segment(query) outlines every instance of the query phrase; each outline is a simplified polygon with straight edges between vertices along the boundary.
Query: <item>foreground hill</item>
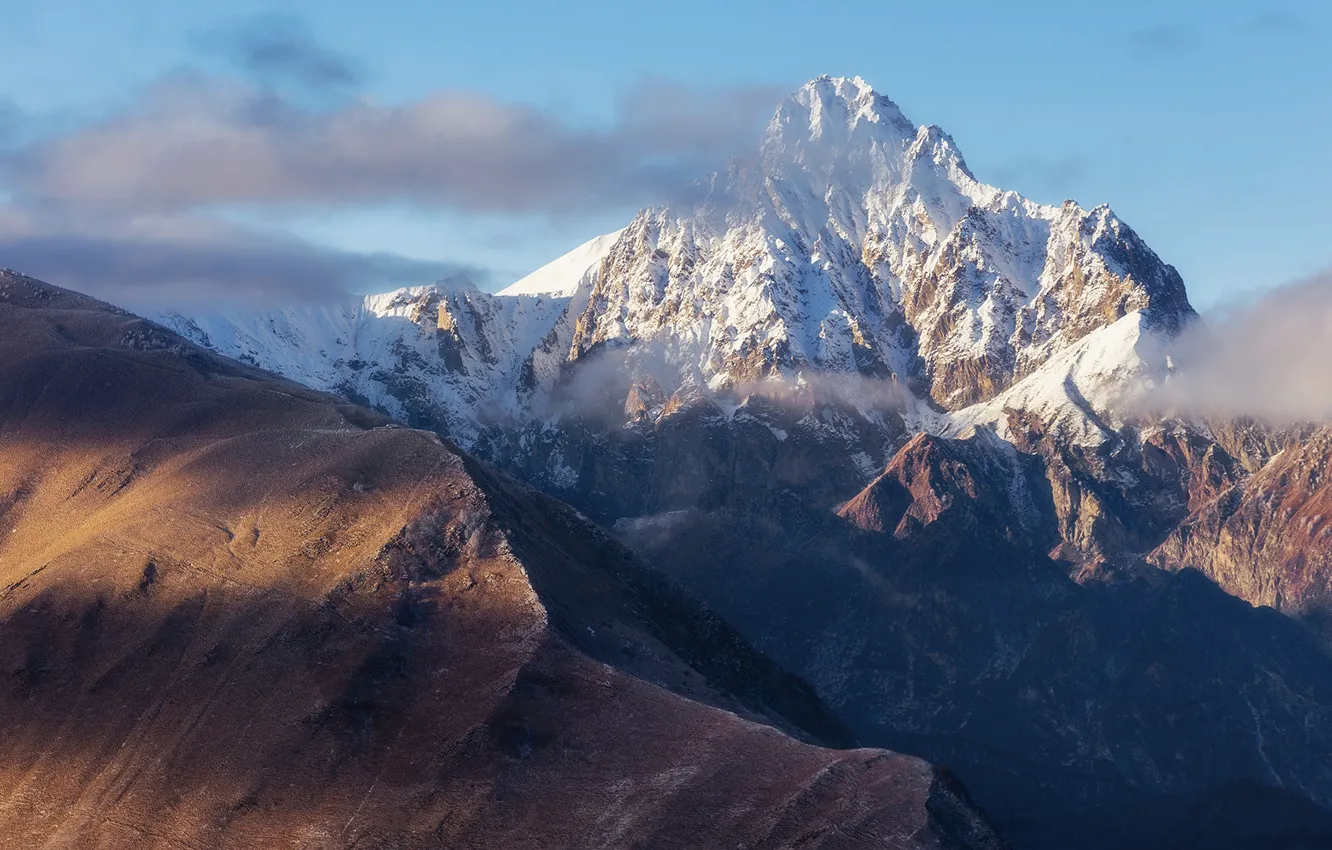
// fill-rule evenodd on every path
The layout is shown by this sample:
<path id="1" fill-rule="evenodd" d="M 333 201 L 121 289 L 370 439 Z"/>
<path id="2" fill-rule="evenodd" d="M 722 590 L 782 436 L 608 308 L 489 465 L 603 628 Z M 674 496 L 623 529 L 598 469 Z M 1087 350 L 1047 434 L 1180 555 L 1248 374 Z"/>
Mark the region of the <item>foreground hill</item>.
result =
<path id="1" fill-rule="evenodd" d="M 6 272 L 0 278 L 0 775 L 0 832 L 7 846 L 58 847 L 997 847 L 998 841 L 958 787 L 920 759 L 877 750 L 829 750 L 801 740 L 839 742 L 846 734 L 802 685 L 757 654 L 723 622 L 638 566 L 624 549 L 568 509 L 500 477 L 431 435 L 202 351 L 158 326 L 72 293 Z"/>

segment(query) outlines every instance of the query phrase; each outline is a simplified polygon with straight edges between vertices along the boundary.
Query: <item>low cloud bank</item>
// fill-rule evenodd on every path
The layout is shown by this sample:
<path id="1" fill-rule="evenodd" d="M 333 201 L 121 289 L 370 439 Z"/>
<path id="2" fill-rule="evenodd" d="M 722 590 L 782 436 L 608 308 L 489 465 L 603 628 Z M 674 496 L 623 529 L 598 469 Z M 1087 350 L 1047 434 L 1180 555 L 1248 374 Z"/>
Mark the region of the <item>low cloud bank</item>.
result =
<path id="1" fill-rule="evenodd" d="M 681 356 L 682 352 L 660 342 L 640 341 L 628 346 L 603 348 L 566 365 L 566 372 L 554 387 L 542 415 L 575 415 L 606 425 L 617 426 L 623 422 L 631 392 L 651 411 L 667 403 L 676 392 L 712 401 L 723 408 L 732 408 L 748 399 L 762 399 L 792 411 L 805 411 L 822 406 L 842 407 L 870 413 L 905 412 L 917 406 L 909 390 L 895 380 L 850 373 L 831 373 L 805 369 L 796 374 L 735 383 L 716 389 L 709 388 L 698 367 L 687 364 L 697 357 Z"/>
<path id="2" fill-rule="evenodd" d="M 1174 369 L 1169 379 L 1147 398 L 1156 411 L 1208 417 L 1248 417 L 1274 424 L 1332 420 L 1332 270 L 1267 292 L 1256 299 L 1224 308 L 1185 332 L 1172 353 Z"/>
<path id="3" fill-rule="evenodd" d="M 1143 393 L 1132 392 L 1123 400 L 1121 413 L 1201 419 L 1247 418 L 1277 426 L 1332 421 L 1332 270 L 1218 309 L 1191 325 L 1160 354 L 1163 363 L 1169 355 L 1169 375 Z M 603 411 L 612 418 L 621 414 L 625 397 L 634 383 L 656 390 L 645 397 L 660 403 L 686 379 L 677 353 L 671 357 L 661 345 L 641 344 L 625 349 L 612 349 L 579 362 L 554 399 L 564 411 Z M 797 408 L 821 404 L 859 408 L 868 411 L 909 411 L 919 404 L 908 388 L 893 380 L 852 374 L 819 373 L 811 370 L 796 376 L 737 384 L 711 394 L 695 376 L 701 392 L 730 404 L 752 395 Z"/>

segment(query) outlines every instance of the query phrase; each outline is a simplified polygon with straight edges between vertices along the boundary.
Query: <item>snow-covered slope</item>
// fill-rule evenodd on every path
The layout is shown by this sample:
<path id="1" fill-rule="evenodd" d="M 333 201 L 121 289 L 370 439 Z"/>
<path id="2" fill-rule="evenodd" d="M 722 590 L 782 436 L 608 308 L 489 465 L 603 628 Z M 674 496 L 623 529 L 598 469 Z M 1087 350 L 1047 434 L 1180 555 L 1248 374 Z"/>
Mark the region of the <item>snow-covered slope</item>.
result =
<path id="1" fill-rule="evenodd" d="M 620 230 L 591 239 L 564 255 L 534 271 L 516 282 L 500 290 L 497 294 L 503 296 L 530 295 L 547 295 L 557 297 L 570 297 L 576 292 L 584 277 L 604 258 L 623 231 Z"/>
<path id="2" fill-rule="evenodd" d="M 1099 328 L 1053 356 L 1033 372 L 996 397 L 952 413 L 944 429 L 947 434 L 964 434 L 977 425 L 993 425 L 1000 437 L 1010 438 L 1007 411 L 1018 411 L 1036 418 L 1067 442 L 1092 446 L 1112 435 L 1138 406 L 1138 397 L 1168 377 L 1170 336 L 1150 326 L 1142 312 L 1136 311 L 1107 326 Z"/>
<path id="3" fill-rule="evenodd" d="M 564 316 L 570 299 L 535 296 L 498 297 L 482 292 L 466 280 L 455 280 L 422 287 L 411 287 L 333 305 L 298 307 L 259 312 L 189 316 L 171 312 L 153 318 L 191 339 L 221 353 L 286 376 L 321 390 L 333 392 L 382 409 L 413 425 L 438 429 L 468 445 L 490 421 L 506 420 L 521 413 L 536 382 L 532 356 Z"/>

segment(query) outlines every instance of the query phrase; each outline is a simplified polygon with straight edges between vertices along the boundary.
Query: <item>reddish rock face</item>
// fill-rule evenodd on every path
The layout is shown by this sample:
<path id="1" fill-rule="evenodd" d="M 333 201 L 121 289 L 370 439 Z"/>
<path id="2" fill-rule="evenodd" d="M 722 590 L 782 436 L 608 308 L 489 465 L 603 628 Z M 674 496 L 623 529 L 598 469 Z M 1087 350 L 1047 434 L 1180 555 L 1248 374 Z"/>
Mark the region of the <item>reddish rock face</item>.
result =
<path id="1" fill-rule="evenodd" d="M 1002 452 L 993 441 L 980 442 L 951 440 L 919 433 L 896 453 L 884 473 L 838 510 L 839 515 L 863 529 L 889 533 L 904 539 L 946 516 L 951 526 L 1014 538 L 1039 531 L 1034 526 L 1040 522 L 1029 495 L 1009 485 L 1015 479 L 1025 481 L 1015 452 Z"/>
<path id="2" fill-rule="evenodd" d="M 1252 423 L 1217 422 L 1207 430 L 1168 422 L 1140 432 L 1125 428 L 1113 450 L 1102 457 L 1056 441 L 1040 425 L 1013 413 L 1009 424 L 1018 452 L 983 432 L 965 441 L 918 434 L 901 448 L 882 475 L 838 509 L 839 514 L 861 528 L 905 539 L 946 518 L 950 530 L 1023 542 L 1069 564 L 1079 581 L 1112 577 L 1119 568 L 1145 562 L 1165 570 L 1198 569 L 1234 596 L 1290 614 L 1332 637 L 1332 428 L 1269 430 Z"/>
<path id="3" fill-rule="evenodd" d="M 803 686 L 755 653 L 717 617 L 639 568 L 626 551 L 562 505 L 531 493 L 422 432 L 206 353 L 144 321 L 26 278 L 0 277 L 0 753 L 0 836 L 15 847 L 704 847 L 998 847 L 998 841 L 963 793 L 919 759 L 876 750 L 827 750 L 791 737 L 833 739 L 844 733 Z"/>
<path id="4" fill-rule="evenodd" d="M 1190 496 L 1191 514 L 1149 557 L 1150 562 L 1167 569 L 1198 568 L 1228 591 L 1257 605 L 1266 605 L 1308 620 L 1326 635 L 1332 637 L 1332 524 L 1332 429 L 1325 428 L 1303 441 L 1288 446 L 1249 478 L 1229 483 L 1223 476 L 1212 476 L 1208 470 L 1195 477 Z"/>

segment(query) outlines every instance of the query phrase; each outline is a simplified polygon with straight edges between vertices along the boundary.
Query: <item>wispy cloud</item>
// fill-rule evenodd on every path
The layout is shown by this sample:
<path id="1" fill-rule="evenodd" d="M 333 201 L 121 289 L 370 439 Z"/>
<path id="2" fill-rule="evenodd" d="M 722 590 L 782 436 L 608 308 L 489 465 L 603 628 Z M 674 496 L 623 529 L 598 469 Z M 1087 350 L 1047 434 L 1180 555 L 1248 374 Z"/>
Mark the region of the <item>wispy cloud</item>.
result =
<path id="1" fill-rule="evenodd" d="M 1134 55 L 1144 59 L 1165 58 L 1181 55 L 1194 49 L 1198 44 L 1198 34 L 1191 28 L 1179 25 L 1159 25 L 1132 31 L 1125 36 L 1126 45 Z"/>
<path id="2" fill-rule="evenodd" d="M 357 79 L 350 63 L 320 46 L 293 20 L 265 18 L 210 35 L 253 78 L 247 83 L 188 71 L 160 80 L 125 110 L 95 122 L 10 135 L 0 149 L 0 234 L 0 264 L 123 303 L 143 297 L 308 299 L 430 281 L 461 269 L 482 286 L 491 283 L 485 270 L 323 248 L 280 232 L 282 219 L 314 210 L 327 214 L 379 205 L 408 205 L 467 213 L 517 213 L 551 218 L 571 212 L 615 212 L 681 197 L 690 183 L 754 144 L 779 95 L 767 87 L 699 91 L 658 80 L 625 90 L 607 126 L 581 127 L 552 112 L 467 91 L 445 90 L 409 103 L 388 105 L 344 97 L 322 105 L 271 81 L 280 76 L 310 88 L 348 86 Z M 222 211 L 268 222 L 268 229 L 235 225 Z M 9 119 L 0 109 L 0 143 Z"/>
<path id="3" fill-rule="evenodd" d="M 35 212 L 12 206 L 0 206 L 0 264 L 129 307 L 248 305 L 332 300 L 348 293 L 425 283 L 460 272 L 485 285 L 485 271 L 446 263 L 426 262 L 396 255 L 347 252 L 316 245 L 288 236 L 239 226 L 204 217 L 185 215 L 104 216 L 68 210 Z"/>
<path id="4" fill-rule="evenodd" d="M 994 180 L 997 185 L 1021 190 L 1029 194 L 1046 195 L 1048 200 L 1055 196 L 1070 197 L 1075 184 L 1087 174 L 1090 166 L 1086 159 L 1074 156 L 1046 156 L 1033 154 L 1023 156 L 999 165 L 994 172 Z"/>
<path id="5" fill-rule="evenodd" d="M 287 15 L 267 14 L 246 18 L 199 33 L 196 40 L 203 49 L 219 54 L 246 75 L 268 84 L 295 83 L 315 90 L 338 89 L 353 86 L 361 80 L 361 67 L 355 59 L 319 43 L 305 19 Z"/>
<path id="6" fill-rule="evenodd" d="M 1301 35 L 1309 30 L 1309 23 L 1299 15 L 1283 9 L 1269 9 L 1247 18 L 1232 18 L 1219 24 L 1219 30 L 1205 29 L 1197 25 L 1161 23 L 1132 30 L 1123 36 L 1123 43 L 1129 52 L 1141 59 L 1164 59 L 1182 56 L 1227 38 L 1245 40 L 1252 42 L 1262 39 L 1288 38 Z"/>
<path id="7" fill-rule="evenodd" d="M 193 75 L 162 81 L 125 113 L 12 153 L 0 163 L 0 176 L 20 198 L 137 210 L 186 210 L 221 205 L 351 205 L 382 202 L 404 202 L 479 211 L 561 212 L 657 202 L 754 142 L 777 97 L 771 89 L 734 89 L 703 93 L 666 83 L 643 84 L 626 93 L 609 128 L 575 127 L 556 114 L 466 91 L 442 91 L 402 106 L 356 102 L 330 109 L 308 108 L 274 93 Z"/>
<path id="8" fill-rule="evenodd" d="M 1246 23 L 1245 28 L 1250 33 L 1265 35 L 1289 35 L 1303 33 L 1306 28 L 1306 23 L 1298 16 L 1288 11 L 1282 10 L 1268 10 L 1252 18 Z"/>

